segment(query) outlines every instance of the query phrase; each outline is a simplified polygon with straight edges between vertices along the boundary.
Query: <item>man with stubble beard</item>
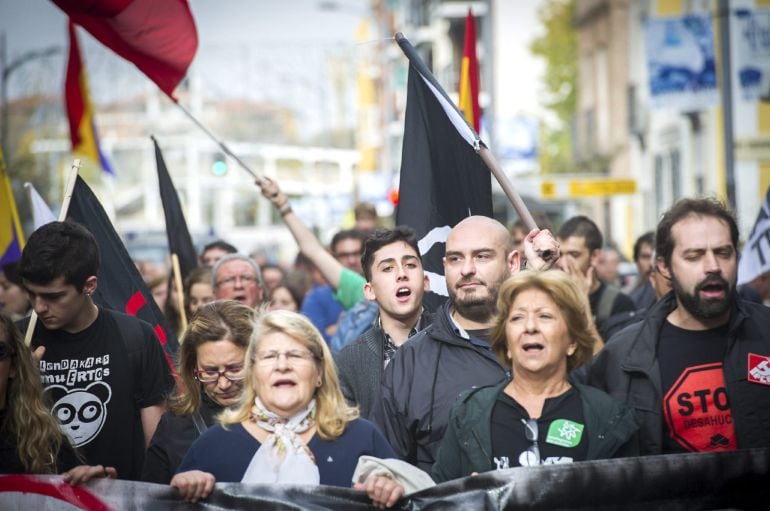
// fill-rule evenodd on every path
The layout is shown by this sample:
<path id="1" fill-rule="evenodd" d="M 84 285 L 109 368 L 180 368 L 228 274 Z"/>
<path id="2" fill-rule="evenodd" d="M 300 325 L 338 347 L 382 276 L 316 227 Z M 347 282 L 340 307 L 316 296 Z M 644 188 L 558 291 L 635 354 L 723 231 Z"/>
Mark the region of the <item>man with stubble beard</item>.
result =
<path id="1" fill-rule="evenodd" d="M 640 447 L 642 454 L 719 451 L 770 446 L 770 313 L 770 309 L 739 299 L 736 291 L 738 227 L 732 214 L 716 199 L 682 199 L 664 214 L 657 228 L 655 263 L 660 274 L 671 282 L 672 290 L 651 308 L 644 320 L 629 327 L 612 337 L 587 370 L 587 382 L 634 406 L 641 424 Z"/>
<path id="2" fill-rule="evenodd" d="M 380 427 L 396 453 L 403 459 L 430 473 L 440 442 L 444 435 L 450 410 L 459 393 L 471 387 L 496 384 L 508 376 L 508 371 L 497 360 L 489 345 L 490 328 L 495 315 L 498 290 L 506 278 L 520 269 L 521 254 L 513 249 L 510 235 L 503 225 L 489 217 L 471 216 L 457 224 L 447 238 L 444 265 L 449 301 L 435 313 L 433 324 L 410 338 L 397 352 L 386 368 L 383 376 L 381 403 L 373 409 L 372 419 Z M 548 231 L 532 230 L 525 240 L 525 250 L 529 266 L 534 269 L 543 269 L 553 264 L 553 260 L 544 261 L 537 255 L 546 250 L 558 254 L 558 244 Z"/>

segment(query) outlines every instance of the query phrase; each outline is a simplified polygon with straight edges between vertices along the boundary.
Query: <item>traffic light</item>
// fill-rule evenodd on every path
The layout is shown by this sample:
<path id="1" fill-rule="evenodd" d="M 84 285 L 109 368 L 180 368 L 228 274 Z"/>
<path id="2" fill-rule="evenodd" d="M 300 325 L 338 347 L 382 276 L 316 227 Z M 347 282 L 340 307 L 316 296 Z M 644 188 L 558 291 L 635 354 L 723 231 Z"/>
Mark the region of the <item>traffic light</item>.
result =
<path id="1" fill-rule="evenodd" d="M 219 177 L 223 176 L 228 172 L 228 167 L 224 153 L 218 152 L 214 154 L 211 169 L 212 174 Z"/>

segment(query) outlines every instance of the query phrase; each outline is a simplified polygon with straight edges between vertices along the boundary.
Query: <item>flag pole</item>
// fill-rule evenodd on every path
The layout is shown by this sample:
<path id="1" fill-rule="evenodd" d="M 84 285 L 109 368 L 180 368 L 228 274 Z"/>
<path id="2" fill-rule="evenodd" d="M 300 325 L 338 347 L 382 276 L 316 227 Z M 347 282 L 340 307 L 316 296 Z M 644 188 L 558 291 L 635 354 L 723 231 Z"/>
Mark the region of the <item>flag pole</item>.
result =
<path id="1" fill-rule="evenodd" d="M 400 32 L 396 32 L 394 38 L 410 62 L 423 77 L 440 93 L 454 109 L 473 134 L 474 140 L 474 150 L 480 156 L 502 188 L 511 203 L 528 230 L 537 228 L 536 222 L 523 201 L 489 150 L 480 139 L 478 135 L 452 101 L 427 67 L 415 49 L 406 37 Z"/>
<path id="2" fill-rule="evenodd" d="M 248 173 L 256 180 L 261 183 L 263 180 L 220 139 L 200 121 L 186 108 L 182 104 L 177 101 L 173 102 L 208 136 L 216 143 L 223 152 L 232 158 Z"/>
<path id="3" fill-rule="evenodd" d="M 177 294 L 177 304 L 179 312 L 181 324 L 181 330 L 184 331 L 187 327 L 187 319 L 184 304 L 184 292 L 178 255 L 175 253 L 171 253 L 173 279 Z"/>
<path id="4" fill-rule="evenodd" d="M 65 221 L 74 190 L 75 185 L 81 164 L 80 159 L 75 159 L 72 164 L 65 189 L 64 196 L 59 216 L 59 221 Z M 24 342 L 26 346 L 30 346 L 32 338 L 36 325 L 37 319 L 37 315 L 33 308 L 25 334 Z"/>

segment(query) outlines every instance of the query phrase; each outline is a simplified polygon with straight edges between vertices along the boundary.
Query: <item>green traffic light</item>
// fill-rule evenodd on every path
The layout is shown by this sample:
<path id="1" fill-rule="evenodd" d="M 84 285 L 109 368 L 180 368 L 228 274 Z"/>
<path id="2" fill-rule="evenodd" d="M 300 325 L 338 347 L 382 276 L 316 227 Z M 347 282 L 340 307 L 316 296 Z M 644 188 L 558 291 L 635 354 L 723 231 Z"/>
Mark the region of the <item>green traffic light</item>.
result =
<path id="1" fill-rule="evenodd" d="M 228 169 L 227 164 L 224 160 L 218 160 L 213 162 L 211 170 L 215 176 L 223 176 L 227 173 Z"/>

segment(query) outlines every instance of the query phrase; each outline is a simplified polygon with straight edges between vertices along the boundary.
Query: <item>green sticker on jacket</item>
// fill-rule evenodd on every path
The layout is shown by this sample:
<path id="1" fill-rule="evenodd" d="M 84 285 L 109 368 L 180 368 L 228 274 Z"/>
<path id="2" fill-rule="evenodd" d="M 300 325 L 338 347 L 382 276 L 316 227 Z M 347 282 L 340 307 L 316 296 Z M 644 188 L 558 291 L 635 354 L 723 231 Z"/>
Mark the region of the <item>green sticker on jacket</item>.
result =
<path id="1" fill-rule="evenodd" d="M 569 448 L 577 446 L 580 443 L 585 425 L 564 419 L 559 419 L 551 422 L 547 434 L 546 443 Z"/>

